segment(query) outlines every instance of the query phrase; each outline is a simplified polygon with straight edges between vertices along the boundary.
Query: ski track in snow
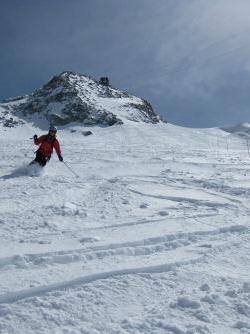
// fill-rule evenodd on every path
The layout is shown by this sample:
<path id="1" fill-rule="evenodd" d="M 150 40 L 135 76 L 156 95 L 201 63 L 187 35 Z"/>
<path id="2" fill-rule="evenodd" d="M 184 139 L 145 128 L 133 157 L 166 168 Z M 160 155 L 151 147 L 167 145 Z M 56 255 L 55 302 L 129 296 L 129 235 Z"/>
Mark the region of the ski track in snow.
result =
<path id="1" fill-rule="evenodd" d="M 171 333 L 177 334 L 236 333 L 250 333 L 250 268 L 249 231 L 250 165 L 246 149 L 241 140 L 232 139 L 229 146 L 225 145 L 225 133 L 217 129 L 186 129 L 169 125 L 127 124 L 108 128 L 92 128 L 94 135 L 87 138 L 74 134 L 66 130 L 59 132 L 65 159 L 80 176 L 79 180 L 54 156 L 44 171 L 31 171 L 27 167 L 15 168 L 32 160 L 31 152 L 32 146 L 27 139 L 27 130 L 13 129 L 19 139 L 15 140 L 12 134 L 0 129 L 2 144 L 0 177 L 0 333 L 94 333 Z"/>

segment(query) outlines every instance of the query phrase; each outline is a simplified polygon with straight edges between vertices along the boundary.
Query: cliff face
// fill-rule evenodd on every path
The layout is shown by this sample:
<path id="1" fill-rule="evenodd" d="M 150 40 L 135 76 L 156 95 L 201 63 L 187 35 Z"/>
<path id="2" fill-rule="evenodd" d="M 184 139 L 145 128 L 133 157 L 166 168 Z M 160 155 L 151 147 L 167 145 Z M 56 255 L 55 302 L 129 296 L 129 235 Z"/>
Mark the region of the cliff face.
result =
<path id="1" fill-rule="evenodd" d="M 86 125 L 100 125 L 109 126 L 115 124 L 121 124 L 127 121 L 154 123 L 158 123 L 159 119 L 149 102 L 113 88 L 106 84 L 104 84 L 84 75 L 79 75 L 72 72 L 64 72 L 59 75 L 55 76 L 46 84 L 41 88 L 29 95 L 12 99 L 1 104 L 2 108 L 7 111 L 8 110 L 17 116 L 22 116 L 27 119 L 37 117 L 46 119 L 47 121 L 56 125 L 64 125 L 73 122 L 80 122 Z"/>

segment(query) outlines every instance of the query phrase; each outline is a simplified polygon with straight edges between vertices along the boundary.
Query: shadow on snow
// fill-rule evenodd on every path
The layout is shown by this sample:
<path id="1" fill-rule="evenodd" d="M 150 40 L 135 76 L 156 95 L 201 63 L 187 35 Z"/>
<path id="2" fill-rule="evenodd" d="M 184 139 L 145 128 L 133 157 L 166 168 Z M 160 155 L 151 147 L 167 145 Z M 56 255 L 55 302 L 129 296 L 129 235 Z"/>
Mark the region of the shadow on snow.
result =
<path id="1" fill-rule="evenodd" d="M 33 165 L 23 166 L 19 167 L 15 169 L 9 174 L 1 176 L 0 179 L 8 179 L 20 177 L 25 176 L 32 176 L 30 177 L 37 176 L 37 177 L 40 176 L 43 174 L 43 169 L 40 165 L 36 164 L 31 164 Z"/>

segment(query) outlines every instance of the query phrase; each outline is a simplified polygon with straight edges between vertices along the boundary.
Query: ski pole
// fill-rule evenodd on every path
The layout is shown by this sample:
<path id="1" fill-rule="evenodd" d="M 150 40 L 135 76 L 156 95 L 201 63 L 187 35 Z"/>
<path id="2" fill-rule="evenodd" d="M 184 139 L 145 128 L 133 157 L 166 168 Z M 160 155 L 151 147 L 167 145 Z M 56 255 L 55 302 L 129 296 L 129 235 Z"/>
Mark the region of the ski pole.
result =
<path id="1" fill-rule="evenodd" d="M 249 144 L 249 138 L 247 138 L 246 141 L 247 143 L 248 155 L 250 157 Z"/>
<path id="2" fill-rule="evenodd" d="M 80 178 L 78 174 L 64 161 L 63 160 L 64 165 L 78 178 Z"/>

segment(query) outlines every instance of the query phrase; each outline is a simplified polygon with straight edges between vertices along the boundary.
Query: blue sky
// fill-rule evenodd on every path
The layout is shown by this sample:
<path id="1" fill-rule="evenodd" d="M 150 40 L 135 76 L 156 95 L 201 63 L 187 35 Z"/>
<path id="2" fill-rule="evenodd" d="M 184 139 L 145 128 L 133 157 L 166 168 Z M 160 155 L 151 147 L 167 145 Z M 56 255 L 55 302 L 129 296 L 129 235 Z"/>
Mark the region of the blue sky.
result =
<path id="1" fill-rule="evenodd" d="M 0 99 L 29 93 L 43 85 L 54 75 L 66 70 L 90 75 L 96 78 L 107 75 L 115 87 L 144 98 L 151 102 L 155 110 L 171 122 L 176 124 L 195 127 L 210 127 L 250 121 L 250 0 L 156 0 L 21 0 L 0 0 Z"/>

